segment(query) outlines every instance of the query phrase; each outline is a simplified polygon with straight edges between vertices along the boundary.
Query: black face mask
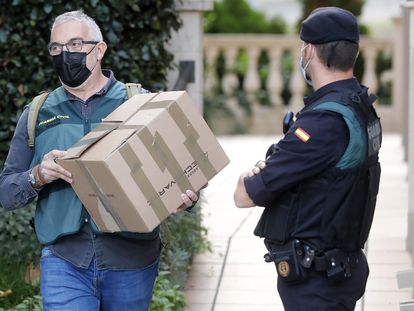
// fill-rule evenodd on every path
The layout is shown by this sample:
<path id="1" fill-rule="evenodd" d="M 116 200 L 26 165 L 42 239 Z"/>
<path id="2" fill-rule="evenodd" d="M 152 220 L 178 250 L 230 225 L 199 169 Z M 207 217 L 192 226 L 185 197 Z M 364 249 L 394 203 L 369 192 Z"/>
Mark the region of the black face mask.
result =
<path id="1" fill-rule="evenodd" d="M 86 63 L 86 58 L 89 53 L 83 52 L 74 52 L 62 51 L 62 53 L 58 55 L 53 56 L 53 66 L 61 81 L 66 85 L 70 87 L 75 87 L 79 86 L 86 81 L 91 74 L 91 71 L 87 68 Z"/>

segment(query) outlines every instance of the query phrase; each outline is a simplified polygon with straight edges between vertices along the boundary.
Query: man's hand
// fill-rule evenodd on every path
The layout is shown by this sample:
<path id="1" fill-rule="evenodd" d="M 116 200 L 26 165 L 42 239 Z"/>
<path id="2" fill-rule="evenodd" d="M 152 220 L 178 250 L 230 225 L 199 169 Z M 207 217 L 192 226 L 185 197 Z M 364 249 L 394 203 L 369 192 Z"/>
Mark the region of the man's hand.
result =
<path id="1" fill-rule="evenodd" d="M 259 173 L 260 173 L 261 170 L 265 168 L 266 164 L 265 165 L 265 161 L 261 160 L 259 160 L 251 170 L 248 175 L 250 177 L 255 175 Z"/>
<path id="2" fill-rule="evenodd" d="M 234 201 L 236 206 L 240 208 L 247 208 L 255 206 L 255 204 L 248 194 L 245 187 L 244 180 L 246 177 L 250 177 L 260 173 L 261 170 L 265 168 L 265 162 L 261 160 L 260 159 L 250 171 L 245 172 L 240 175 L 234 194 Z"/>
<path id="3" fill-rule="evenodd" d="M 56 163 L 56 160 L 65 156 L 67 152 L 59 150 L 53 150 L 48 153 L 44 155 L 40 164 L 36 167 L 37 178 L 43 185 L 51 182 L 58 179 L 62 179 L 69 183 L 72 183 L 72 174 L 68 171 L 63 168 L 63 167 Z"/>
<path id="4" fill-rule="evenodd" d="M 181 194 L 181 199 L 182 197 L 183 204 L 173 212 L 174 214 L 185 210 L 190 207 L 194 206 L 197 202 L 199 199 L 199 193 L 200 192 L 196 193 L 190 190 L 185 191 L 187 192 Z M 208 182 L 206 185 L 201 188 L 202 189 L 206 188 L 208 186 Z"/>

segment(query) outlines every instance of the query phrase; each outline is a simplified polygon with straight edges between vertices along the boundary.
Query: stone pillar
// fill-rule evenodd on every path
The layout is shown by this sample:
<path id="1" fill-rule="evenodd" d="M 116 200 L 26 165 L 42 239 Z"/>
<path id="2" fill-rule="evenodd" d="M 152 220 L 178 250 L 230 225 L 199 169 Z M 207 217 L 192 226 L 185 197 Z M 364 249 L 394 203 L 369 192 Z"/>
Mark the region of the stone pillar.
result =
<path id="1" fill-rule="evenodd" d="M 168 50 L 174 54 L 174 63 L 179 67 L 180 61 L 193 61 L 195 66 L 194 78 L 194 82 L 188 84 L 186 90 L 189 94 L 199 110 L 203 111 L 203 24 L 203 11 L 213 10 L 213 0 L 178 0 L 176 5 L 183 23 L 182 27 L 177 32 L 173 32 L 171 40 L 167 45 Z M 172 90 L 178 78 L 179 73 L 178 68 L 168 72 L 167 81 L 168 90 Z"/>
<path id="2" fill-rule="evenodd" d="M 408 122 L 408 164 L 409 192 L 408 222 L 407 245 L 407 249 L 411 252 L 413 251 L 414 241 L 414 121 L 413 123 L 414 117 L 414 1 L 408 1 L 402 4 L 405 12 L 404 16 L 406 19 L 405 28 L 407 32 L 408 54 L 408 61 L 407 65 L 408 71 L 408 81 L 406 90 L 407 94 L 408 108 L 408 120 L 412 122 Z"/>

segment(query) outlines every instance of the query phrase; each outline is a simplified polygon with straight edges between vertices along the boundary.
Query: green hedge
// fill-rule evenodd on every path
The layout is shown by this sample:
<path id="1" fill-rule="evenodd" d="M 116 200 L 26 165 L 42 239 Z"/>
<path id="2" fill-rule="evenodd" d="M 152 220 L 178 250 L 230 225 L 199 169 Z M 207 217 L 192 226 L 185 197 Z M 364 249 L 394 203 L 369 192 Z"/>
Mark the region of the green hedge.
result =
<path id="1" fill-rule="evenodd" d="M 161 89 L 165 86 L 167 69 L 171 68 L 173 56 L 164 48 L 164 44 L 170 36 L 172 29 L 179 29 L 181 22 L 175 8 L 175 0 L 140 0 L 136 1 L 120 0 L 76 0 L 72 1 L 54 0 L 11 0 L 9 1 L 0 1 L 0 158 L 0 168 L 5 158 L 16 122 L 23 106 L 29 102 L 40 91 L 54 89 L 59 83 L 58 79 L 52 68 L 51 58 L 48 54 L 47 45 L 50 35 L 50 31 L 54 18 L 65 11 L 83 9 L 85 13 L 93 17 L 101 28 L 104 38 L 108 45 L 108 49 L 102 67 L 112 69 L 119 80 L 126 82 L 140 81 L 148 90 Z"/>

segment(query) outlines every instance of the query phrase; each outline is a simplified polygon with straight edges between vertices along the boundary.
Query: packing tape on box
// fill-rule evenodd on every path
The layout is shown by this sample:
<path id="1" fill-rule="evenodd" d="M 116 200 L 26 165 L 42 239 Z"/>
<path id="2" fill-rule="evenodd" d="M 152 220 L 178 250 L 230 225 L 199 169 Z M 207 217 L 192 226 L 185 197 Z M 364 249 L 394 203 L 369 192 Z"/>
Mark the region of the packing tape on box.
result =
<path id="1" fill-rule="evenodd" d="M 109 133 L 111 131 L 117 128 L 118 128 L 119 124 L 120 123 L 116 123 L 102 122 L 103 123 L 99 123 L 93 130 L 94 131 L 105 131 Z"/>
<path id="2" fill-rule="evenodd" d="M 165 171 L 166 168 L 170 173 L 173 179 L 177 184 L 183 194 L 187 190 L 194 190 L 192 185 L 189 181 L 179 163 L 175 158 L 173 153 L 168 146 L 162 137 L 158 132 L 155 132 L 154 137 L 151 133 L 148 128 L 142 128 L 137 134 L 143 144 L 151 155 L 153 159 L 157 164 L 161 171 Z"/>
<path id="3" fill-rule="evenodd" d="M 95 181 L 95 180 L 88 170 L 86 166 L 80 160 L 76 160 L 76 162 L 79 166 L 84 174 L 84 175 L 88 181 L 97 197 L 97 198 L 105 209 L 111 216 L 121 231 L 128 231 L 127 227 L 123 222 L 107 197 L 101 190 L 100 188 Z"/>
<path id="4" fill-rule="evenodd" d="M 143 170 L 142 167 L 142 162 L 141 162 L 132 148 L 129 144 L 124 144 L 119 150 L 119 152 L 125 161 L 131 169 L 131 175 L 134 180 L 139 187 L 142 193 L 145 197 L 153 209 L 158 218 L 161 220 L 165 219 L 170 213 L 161 199 L 157 190 L 155 189 Z"/>
<path id="5" fill-rule="evenodd" d="M 200 169 L 207 180 L 209 180 L 218 173 L 214 167 L 211 162 L 208 158 L 208 154 L 204 152 L 198 143 L 199 135 L 186 115 L 175 101 L 171 100 L 166 100 L 168 101 L 150 102 L 145 104 L 141 109 L 145 109 L 168 108 L 167 110 L 169 114 L 181 131 L 186 138 L 184 144 L 186 148 L 193 158 L 197 163 Z"/>
<path id="6" fill-rule="evenodd" d="M 72 146 L 71 149 L 75 149 L 78 156 L 80 155 L 87 149 L 92 145 L 114 130 L 114 129 L 118 128 L 118 124 L 110 124 L 102 123 L 97 126 L 94 130 L 94 131 L 89 133 L 84 137 Z"/>

